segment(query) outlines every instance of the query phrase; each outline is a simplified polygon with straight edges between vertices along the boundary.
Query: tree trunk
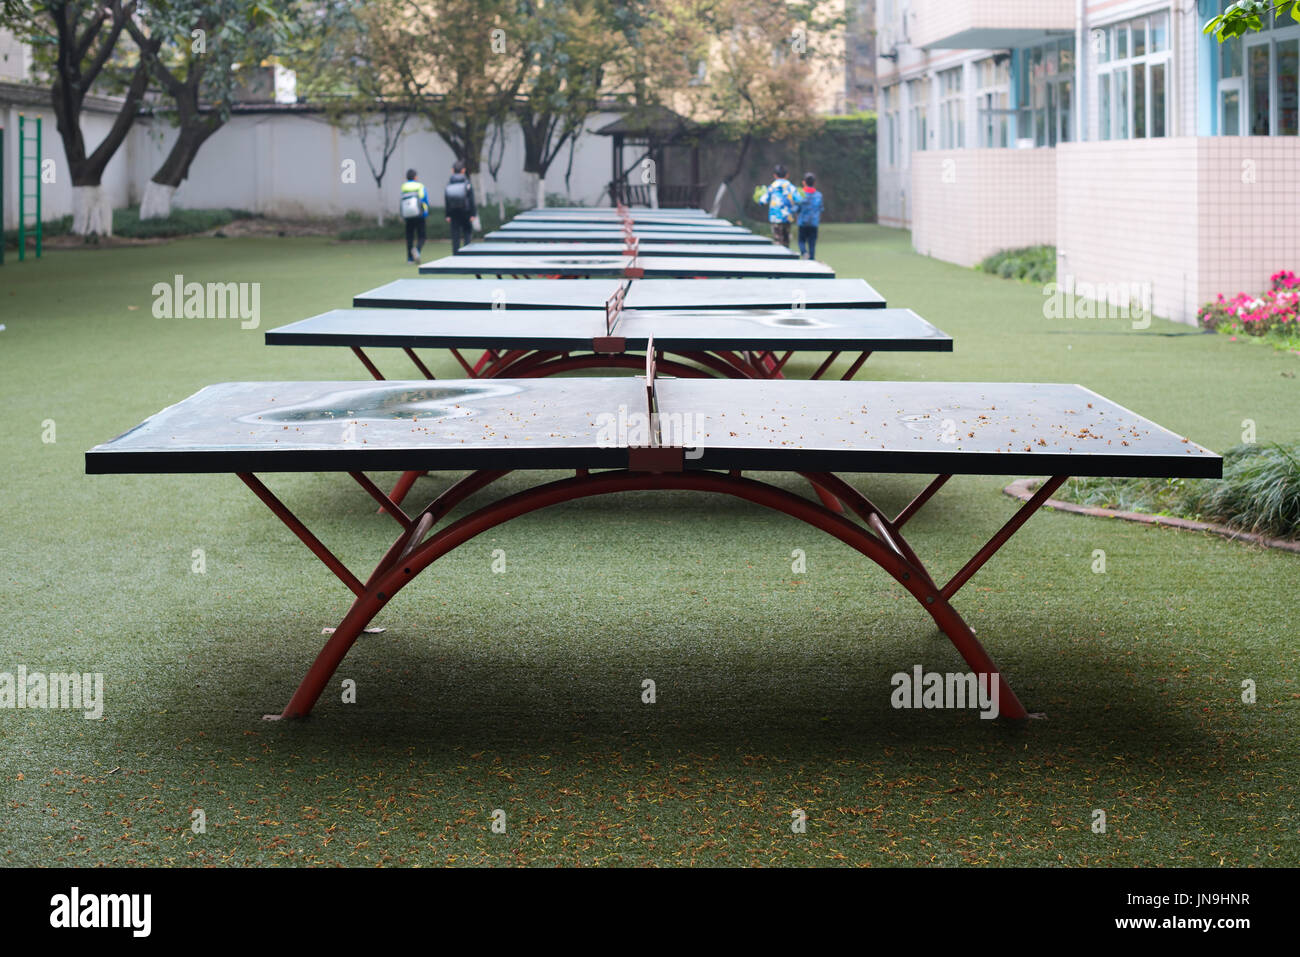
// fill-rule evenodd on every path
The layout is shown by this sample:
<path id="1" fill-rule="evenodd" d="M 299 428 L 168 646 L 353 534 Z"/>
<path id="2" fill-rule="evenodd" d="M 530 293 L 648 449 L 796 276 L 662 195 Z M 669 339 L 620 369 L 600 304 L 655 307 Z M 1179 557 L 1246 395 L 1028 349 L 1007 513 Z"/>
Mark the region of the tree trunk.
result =
<path id="1" fill-rule="evenodd" d="M 526 190 L 532 194 L 534 208 L 543 209 L 546 204 L 546 197 L 544 176 L 535 172 L 525 172 L 525 178 Z"/>
<path id="2" fill-rule="evenodd" d="M 179 185 L 187 178 L 190 167 L 201 146 L 220 127 L 220 121 L 211 116 L 200 118 L 196 116 L 183 119 L 176 141 L 146 188 L 145 196 L 141 206 L 140 216 L 142 220 L 164 218 L 170 215 L 172 198 Z"/>
<path id="3" fill-rule="evenodd" d="M 377 225 L 381 227 L 384 225 L 385 217 L 385 197 L 383 188 L 381 182 L 377 182 Z"/>
<path id="4" fill-rule="evenodd" d="M 140 207 L 140 220 L 165 219 L 170 216 L 172 200 L 177 187 L 165 185 L 152 180 L 146 184 Z"/>
<path id="5" fill-rule="evenodd" d="M 148 73 L 142 64 L 135 72 L 123 104 L 109 132 L 90 156 L 86 156 L 80 126 L 82 109 L 80 100 L 68 97 L 62 81 L 56 80 L 53 89 L 54 109 L 57 129 L 63 142 L 73 188 L 73 234 L 83 236 L 112 235 L 112 208 L 101 187 L 102 173 L 129 131 L 147 86 Z"/>
<path id="6" fill-rule="evenodd" d="M 719 214 L 724 196 L 728 188 L 728 184 L 724 182 L 719 184 L 710 212 L 710 215 L 716 218 Z"/>
<path id="7" fill-rule="evenodd" d="M 112 236 L 112 207 L 102 187 L 97 185 L 78 185 L 73 187 L 73 222 L 72 231 L 75 235 L 86 236 L 99 235 Z"/>

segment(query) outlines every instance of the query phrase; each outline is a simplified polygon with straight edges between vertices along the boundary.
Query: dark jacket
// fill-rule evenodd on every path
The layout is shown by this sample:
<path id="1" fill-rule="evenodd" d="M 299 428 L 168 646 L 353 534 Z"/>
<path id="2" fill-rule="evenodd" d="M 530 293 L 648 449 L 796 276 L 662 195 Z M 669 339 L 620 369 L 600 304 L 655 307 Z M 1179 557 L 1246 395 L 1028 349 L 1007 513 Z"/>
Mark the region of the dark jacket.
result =
<path id="1" fill-rule="evenodd" d="M 467 189 L 468 205 L 467 209 L 461 210 L 446 210 L 446 215 L 460 215 L 469 218 L 477 215 L 477 209 L 475 196 L 474 196 L 472 184 L 467 175 L 460 173 L 453 173 L 448 182 L 451 183 L 463 182 L 470 184 Z"/>

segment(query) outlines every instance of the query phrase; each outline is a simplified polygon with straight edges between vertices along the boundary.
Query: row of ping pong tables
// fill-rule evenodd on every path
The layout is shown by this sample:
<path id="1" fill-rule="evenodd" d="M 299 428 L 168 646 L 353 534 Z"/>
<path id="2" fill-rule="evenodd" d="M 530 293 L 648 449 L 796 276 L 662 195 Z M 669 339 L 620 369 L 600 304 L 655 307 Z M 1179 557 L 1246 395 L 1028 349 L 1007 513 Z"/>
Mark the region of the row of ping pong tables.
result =
<path id="1" fill-rule="evenodd" d="M 267 332 L 268 345 L 349 348 L 375 381 L 231 382 L 205 387 L 85 454 L 90 474 L 234 472 L 353 595 L 350 606 L 278 717 L 305 718 L 366 626 L 412 581 L 450 551 L 519 516 L 560 503 L 645 489 L 728 495 L 791 516 L 847 544 L 901 585 L 942 630 L 973 671 L 993 682 L 1004 718 L 1030 715 L 953 603 L 957 593 L 1069 476 L 1218 477 L 1219 456 L 1082 386 L 1056 383 L 893 382 L 856 379 L 868 355 L 881 350 L 951 352 L 953 339 L 911 309 L 893 308 L 863 279 L 837 279 L 827 267 L 783 255 L 767 240 L 695 210 L 620 210 L 532 210 L 494 232 L 482 245 L 420 267 L 423 276 L 472 275 L 475 279 L 403 278 L 355 296 L 352 309 L 335 309 Z M 1011 474 L 1047 475 L 1039 489 L 951 576 L 940 578 L 904 535 L 905 528 L 954 475 Z M 278 472 L 346 472 L 398 527 L 383 555 L 357 571 L 338 558 L 257 475 Z M 844 475 L 927 474 L 910 505 L 891 515 Z M 387 379 L 371 352 L 397 349 L 415 366 L 420 378 Z M 403 503 L 425 474 L 439 476 L 439 491 L 424 505 L 408 510 Z M 538 476 L 525 490 L 491 498 L 491 487 L 516 471 Z M 769 478 L 784 471 L 807 479 L 816 495 L 798 495 Z M 436 378 L 428 350 L 448 355 L 461 373 L 453 379 Z M 369 475 L 381 471 L 403 473 L 387 493 Z M 719 246 L 765 250 L 759 255 L 709 256 Z M 836 379 L 828 374 L 842 355 L 846 367 Z M 946 522 L 967 517 L 948 509 Z"/>

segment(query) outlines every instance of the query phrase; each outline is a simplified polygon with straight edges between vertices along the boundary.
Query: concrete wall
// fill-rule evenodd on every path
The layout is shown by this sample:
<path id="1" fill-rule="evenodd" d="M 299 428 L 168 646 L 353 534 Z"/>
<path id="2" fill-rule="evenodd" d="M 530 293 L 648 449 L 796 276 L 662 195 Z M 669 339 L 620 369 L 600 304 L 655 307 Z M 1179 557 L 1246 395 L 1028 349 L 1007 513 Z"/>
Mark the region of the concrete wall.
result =
<path id="1" fill-rule="evenodd" d="M 0 80 L 7 81 L 20 81 L 26 79 L 31 63 L 31 57 L 30 48 L 17 40 L 13 33 L 0 29 Z"/>
<path id="2" fill-rule="evenodd" d="M 389 164 L 381 191 L 376 188 L 356 130 L 333 127 L 319 114 L 287 112 L 236 115 L 204 145 L 174 199 L 178 206 L 193 208 L 236 208 L 282 217 L 320 217 L 355 212 L 371 218 L 381 204 L 389 215 L 396 213 L 398 189 L 407 168 L 414 167 L 430 187 L 436 204 L 454 158 L 448 146 L 417 119 L 411 119 Z M 45 89 L 8 86 L 0 89 L 0 124 L 5 128 L 5 227 L 16 228 L 18 220 L 18 115 L 43 118 L 42 158 L 54 160 L 54 182 L 43 184 L 42 219 L 49 220 L 72 213 L 70 176 Z M 138 203 L 148 182 L 175 140 L 176 130 L 162 119 L 140 118 L 106 169 L 103 182 L 114 208 Z M 564 186 L 568 155 L 567 146 L 553 164 L 545 185 L 549 193 L 568 194 L 573 202 L 591 204 L 598 202 L 611 176 L 611 140 L 589 132 L 617 119 L 613 113 L 592 114 L 576 149 L 569 190 Z M 498 182 L 493 182 L 485 162 L 481 178 L 482 199 L 498 196 L 531 205 L 533 198 L 523 172 L 523 141 L 517 127 L 509 128 Z M 82 117 L 88 150 L 94 148 L 110 128 L 116 104 L 106 100 L 89 107 Z M 343 163 L 350 159 L 355 165 L 355 182 L 344 182 Z M 371 138 L 371 153 L 377 161 L 379 148 Z"/>
<path id="3" fill-rule="evenodd" d="M 911 191 L 912 207 L 912 244 L 918 253 L 969 266 L 1002 249 L 1055 243 L 1057 222 L 1057 168 L 1053 150 L 963 149 L 919 152 L 912 155 Z"/>
<path id="4" fill-rule="evenodd" d="M 238 208 L 275 216 L 296 217 L 333 216 L 355 211 L 371 217 L 381 203 L 388 214 L 396 213 L 398 189 L 407 169 L 414 167 L 429 186 L 434 203 L 440 202 L 440 188 L 449 174 L 454 156 L 443 140 L 414 118 L 408 122 L 378 191 L 356 129 L 332 126 L 319 114 L 271 113 L 235 116 L 204 145 L 174 200 L 180 206 L 194 208 Z M 610 139 L 587 134 L 579 139 L 570 180 L 573 202 L 596 204 L 610 178 Z M 522 138 L 516 126 L 509 129 L 498 182 L 494 183 L 484 162 L 481 188 L 484 195 L 532 203 L 523 172 Z M 162 122 L 142 123 L 134 132 L 132 179 L 143 188 L 175 139 L 175 130 Z M 546 180 L 547 192 L 564 193 L 567 146 L 553 164 Z M 370 137 L 370 154 L 379 163 L 383 137 L 377 130 Z M 587 130 L 597 129 L 616 118 L 604 112 L 588 119 Z M 344 161 L 353 161 L 356 182 L 344 182 Z"/>

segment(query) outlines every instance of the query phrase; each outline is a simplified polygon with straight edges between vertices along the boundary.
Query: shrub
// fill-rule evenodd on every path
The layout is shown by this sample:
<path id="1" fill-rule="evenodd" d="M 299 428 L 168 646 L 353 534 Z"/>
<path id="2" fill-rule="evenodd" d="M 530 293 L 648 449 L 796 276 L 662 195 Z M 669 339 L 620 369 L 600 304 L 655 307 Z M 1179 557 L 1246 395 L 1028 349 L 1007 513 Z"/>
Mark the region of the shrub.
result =
<path id="1" fill-rule="evenodd" d="M 113 211 L 113 229 L 116 236 L 136 239 L 167 238 L 198 234 L 227 225 L 237 219 L 250 218 L 254 215 L 246 211 L 230 209 L 187 209 L 174 207 L 167 218 L 161 219 L 140 220 L 138 207 L 130 207 Z"/>
<path id="2" fill-rule="evenodd" d="M 1139 478 L 1118 479 L 1106 478 L 1074 479 L 1063 488 L 1062 497 L 1080 504 L 1129 511 L 1164 514 L 1219 523 L 1235 528 L 1280 538 L 1300 539 L 1300 442 L 1289 444 L 1250 444 L 1234 446 L 1224 453 L 1224 474 L 1221 480 L 1198 480 Z"/>
<path id="3" fill-rule="evenodd" d="M 1054 281 L 1056 277 L 1056 247 L 1049 245 L 1003 250 L 988 257 L 979 264 L 977 268 L 984 272 L 1006 279 L 1016 279 L 1043 285 Z"/>
<path id="4" fill-rule="evenodd" d="M 186 209 L 174 207 L 167 219 L 140 221 L 138 207 L 113 209 L 113 231 L 115 236 L 130 239 L 165 238 L 197 234 L 226 225 L 236 219 L 255 218 L 258 214 L 243 210 L 231 209 Z M 47 239 L 70 234 L 72 225 L 72 215 L 42 222 L 42 238 Z M 5 241 L 8 248 L 17 248 L 17 229 L 5 230 Z"/>
<path id="5" fill-rule="evenodd" d="M 1192 509 L 1231 526 L 1271 536 L 1293 538 L 1300 535 L 1300 442 L 1288 446 L 1273 444 L 1239 445 L 1224 454 L 1224 476 L 1222 480 L 1205 480 L 1191 485 L 1188 492 L 1188 503 Z"/>
<path id="6" fill-rule="evenodd" d="M 1284 270 L 1276 273 L 1270 278 L 1270 288 L 1257 296 L 1242 292 L 1228 300 L 1220 293 L 1215 300 L 1202 306 L 1198 311 L 1198 321 L 1204 328 L 1238 335 L 1263 336 L 1274 334 L 1287 340 L 1300 334 L 1300 281 L 1293 272 Z"/>

